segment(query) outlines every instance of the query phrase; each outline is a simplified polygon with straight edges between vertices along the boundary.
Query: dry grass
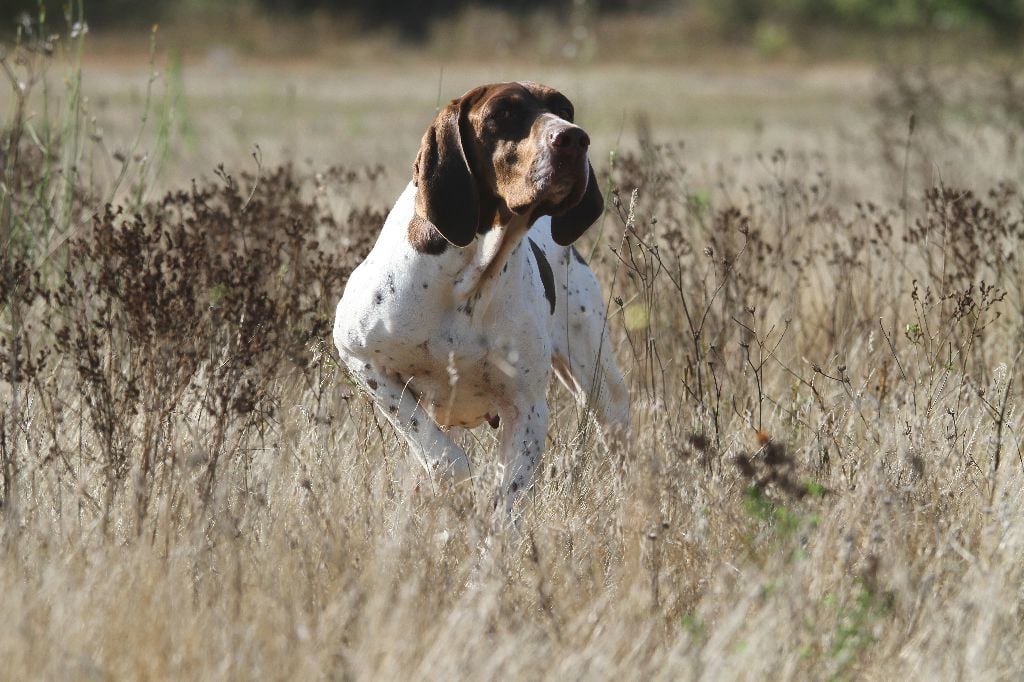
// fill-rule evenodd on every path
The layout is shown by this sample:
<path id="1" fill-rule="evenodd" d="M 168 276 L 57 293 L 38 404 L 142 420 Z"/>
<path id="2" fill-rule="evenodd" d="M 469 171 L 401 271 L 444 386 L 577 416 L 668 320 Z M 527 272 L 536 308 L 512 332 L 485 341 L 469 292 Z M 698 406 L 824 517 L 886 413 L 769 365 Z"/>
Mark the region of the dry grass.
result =
<path id="1" fill-rule="evenodd" d="M 1 142 L 4 230 L 2 412 L 0 416 L 0 659 L 4 678 L 1014 678 L 1024 669 L 1024 464 L 1017 401 L 1020 398 L 1022 154 L 1011 142 L 1022 129 L 998 112 L 1005 89 L 977 77 L 960 83 L 963 99 L 919 76 L 894 79 L 841 94 L 820 72 L 732 76 L 580 71 L 540 75 L 572 92 L 578 87 L 607 150 L 597 162 L 613 201 L 585 248 L 608 292 L 616 356 L 627 371 L 633 396 L 634 439 L 611 453 L 562 391 L 553 389 L 547 465 L 515 529 L 494 522 L 488 503 L 497 480 L 494 434 L 486 430 L 465 435 L 476 469 L 475 497 L 468 509 L 422 491 L 418 470 L 369 403 L 336 370 L 326 333 L 346 272 L 372 240 L 393 189 L 405 181 L 419 129 L 432 111 L 431 84 L 363 91 L 347 74 L 322 84 L 320 108 L 295 115 L 296 143 L 333 157 L 342 113 L 366 101 L 364 144 L 334 158 L 354 170 L 325 168 L 322 157 L 292 167 L 267 158 L 288 131 L 260 133 L 256 163 L 238 143 L 233 163 L 192 185 L 185 174 L 197 156 L 213 167 L 231 119 L 196 113 L 191 97 L 153 117 L 134 149 L 127 114 L 106 124 L 106 136 L 76 142 L 75 129 L 36 110 L 33 135 L 9 121 Z M 747 93 L 808 82 L 818 114 L 809 120 L 803 105 L 759 123 L 741 113 L 775 111 Z M 167 155 L 164 168 L 141 160 L 163 147 L 188 149 L 188 136 L 154 124 L 193 107 L 194 157 Z M 702 111 L 700 83 L 734 84 Z M 244 106 L 228 91 L 220 107 L 240 106 L 241 118 L 260 115 L 258 97 Z M 622 88 L 649 89 L 615 112 Z M 35 100 L 7 96 L 12 111 L 29 112 Z M 617 141 L 615 127 L 640 130 L 637 142 Z M 74 122 L 87 106 L 63 91 Z M 688 129 L 686 106 L 708 113 Z M 486 69 L 460 71 L 460 79 L 487 79 Z M 657 143 L 680 129 L 687 145 Z M 731 110 L 736 117 L 715 126 L 714 110 Z M 112 195 L 128 210 L 102 207 Z M 910 135 L 906 112 L 920 111 Z"/>

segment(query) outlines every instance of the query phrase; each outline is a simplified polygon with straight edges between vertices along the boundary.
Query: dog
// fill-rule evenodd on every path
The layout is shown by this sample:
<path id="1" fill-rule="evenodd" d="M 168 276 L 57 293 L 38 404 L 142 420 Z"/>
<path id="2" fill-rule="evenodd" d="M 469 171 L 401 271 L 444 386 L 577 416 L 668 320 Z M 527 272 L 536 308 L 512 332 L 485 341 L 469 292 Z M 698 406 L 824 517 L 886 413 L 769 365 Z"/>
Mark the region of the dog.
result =
<path id="1" fill-rule="evenodd" d="M 424 135 L 413 169 L 413 178 L 392 209 L 371 252 L 352 273 L 337 308 L 333 335 L 340 357 L 351 378 L 368 393 L 432 478 L 458 484 L 471 479 L 469 457 L 447 434 L 450 427 L 500 426 L 500 455 L 504 463 L 499 501 L 510 514 L 531 483 L 544 449 L 549 412 L 545 399 L 551 368 L 580 403 L 591 409 L 607 430 L 621 436 L 629 429 L 629 395 L 606 332 L 606 306 L 595 275 L 572 245 L 603 213 L 604 201 L 588 157 L 589 137 L 574 121 L 573 103 L 558 91 L 531 81 L 477 86 L 442 109 Z"/>

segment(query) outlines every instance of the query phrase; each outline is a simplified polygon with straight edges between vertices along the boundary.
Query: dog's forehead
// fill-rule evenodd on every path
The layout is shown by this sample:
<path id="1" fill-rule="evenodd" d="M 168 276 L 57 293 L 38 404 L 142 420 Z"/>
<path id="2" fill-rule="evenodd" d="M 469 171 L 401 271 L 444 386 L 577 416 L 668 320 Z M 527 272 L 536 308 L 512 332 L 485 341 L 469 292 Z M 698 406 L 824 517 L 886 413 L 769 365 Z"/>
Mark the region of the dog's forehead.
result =
<path id="1" fill-rule="evenodd" d="M 465 94 L 462 99 L 469 99 L 476 108 L 482 108 L 492 102 L 506 100 L 523 99 L 542 106 L 554 97 L 565 98 L 560 92 L 553 88 L 531 81 L 497 83 L 481 86 Z"/>
<path id="2" fill-rule="evenodd" d="M 515 84 L 529 93 L 538 100 L 547 100 L 556 95 L 561 96 L 560 92 L 554 88 L 538 83 L 531 81 L 520 81 Z"/>

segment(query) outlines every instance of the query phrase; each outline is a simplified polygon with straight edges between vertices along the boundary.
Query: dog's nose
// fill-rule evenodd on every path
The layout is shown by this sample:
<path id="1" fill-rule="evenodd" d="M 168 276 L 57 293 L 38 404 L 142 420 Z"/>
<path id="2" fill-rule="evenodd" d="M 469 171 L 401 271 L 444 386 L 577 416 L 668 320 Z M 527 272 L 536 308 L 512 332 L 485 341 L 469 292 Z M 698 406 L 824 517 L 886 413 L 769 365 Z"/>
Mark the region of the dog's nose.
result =
<path id="1" fill-rule="evenodd" d="M 564 127 L 557 130 L 551 131 L 548 136 L 550 144 L 556 148 L 566 149 L 570 148 L 587 149 L 590 144 L 590 139 L 586 132 L 580 128 L 576 127 Z"/>

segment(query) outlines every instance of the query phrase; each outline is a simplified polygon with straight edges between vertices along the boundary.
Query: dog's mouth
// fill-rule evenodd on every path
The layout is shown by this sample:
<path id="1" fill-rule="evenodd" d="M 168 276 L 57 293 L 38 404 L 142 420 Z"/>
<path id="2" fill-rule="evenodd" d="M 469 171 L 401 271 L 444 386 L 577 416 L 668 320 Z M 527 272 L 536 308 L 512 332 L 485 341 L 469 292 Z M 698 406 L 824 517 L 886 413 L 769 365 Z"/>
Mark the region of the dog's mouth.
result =
<path id="1" fill-rule="evenodd" d="M 589 178 L 589 166 L 586 154 L 573 158 L 552 154 L 550 158 L 536 168 L 531 178 L 536 198 L 533 205 L 542 204 L 557 208 L 557 212 L 566 211 L 578 203 L 583 195 Z"/>

